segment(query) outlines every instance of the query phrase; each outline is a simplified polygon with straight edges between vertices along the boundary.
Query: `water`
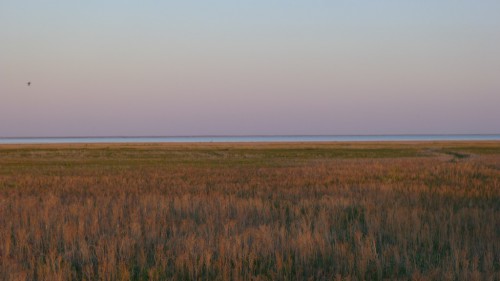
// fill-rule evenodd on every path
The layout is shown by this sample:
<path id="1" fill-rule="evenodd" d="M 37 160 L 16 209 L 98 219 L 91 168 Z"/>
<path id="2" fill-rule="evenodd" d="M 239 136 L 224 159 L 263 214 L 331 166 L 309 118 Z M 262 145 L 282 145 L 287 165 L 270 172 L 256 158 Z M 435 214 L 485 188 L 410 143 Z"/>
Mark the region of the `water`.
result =
<path id="1" fill-rule="evenodd" d="M 187 136 L 165 137 L 59 137 L 49 138 L 45 137 L 23 138 L 0 138 L 0 144 L 44 144 L 67 143 L 205 143 L 216 142 L 220 143 L 227 142 L 351 142 L 374 141 L 500 141 L 500 134 L 480 135 L 473 135 L 468 135 L 349 135 L 297 136 Z"/>

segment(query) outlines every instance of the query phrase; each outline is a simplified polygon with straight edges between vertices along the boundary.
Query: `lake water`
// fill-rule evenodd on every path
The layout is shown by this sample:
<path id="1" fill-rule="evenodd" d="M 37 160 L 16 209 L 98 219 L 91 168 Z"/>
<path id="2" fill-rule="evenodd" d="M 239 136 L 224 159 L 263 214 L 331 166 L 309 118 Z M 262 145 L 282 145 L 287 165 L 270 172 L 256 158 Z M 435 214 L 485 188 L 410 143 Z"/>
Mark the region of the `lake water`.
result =
<path id="1" fill-rule="evenodd" d="M 59 137 L 49 138 L 45 137 L 27 138 L 0 138 L 0 144 L 38 144 L 61 143 L 185 143 L 235 142 L 351 142 L 374 141 L 500 141 L 500 134 L 492 134 L 490 135 L 347 135 L 303 136 L 188 136 L 184 137 L 180 136 L 176 137 Z"/>

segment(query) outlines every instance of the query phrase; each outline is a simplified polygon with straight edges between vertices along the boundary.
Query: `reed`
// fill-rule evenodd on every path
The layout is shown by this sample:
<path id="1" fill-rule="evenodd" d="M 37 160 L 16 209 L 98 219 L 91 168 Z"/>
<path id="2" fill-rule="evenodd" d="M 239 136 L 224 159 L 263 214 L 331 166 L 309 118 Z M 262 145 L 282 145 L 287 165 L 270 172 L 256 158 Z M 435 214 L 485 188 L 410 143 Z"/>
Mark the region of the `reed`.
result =
<path id="1" fill-rule="evenodd" d="M 500 143 L 439 143 L 244 144 L 30 145 L 0 146 L 0 280 L 384 280 L 500 280 Z"/>

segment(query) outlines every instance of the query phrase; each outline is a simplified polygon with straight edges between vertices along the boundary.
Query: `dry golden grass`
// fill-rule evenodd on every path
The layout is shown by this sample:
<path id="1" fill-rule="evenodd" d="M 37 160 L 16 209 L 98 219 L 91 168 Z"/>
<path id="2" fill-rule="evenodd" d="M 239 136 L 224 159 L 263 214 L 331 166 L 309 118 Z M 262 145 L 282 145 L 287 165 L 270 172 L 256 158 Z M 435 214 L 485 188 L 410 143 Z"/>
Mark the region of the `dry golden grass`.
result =
<path id="1" fill-rule="evenodd" d="M 500 142 L 428 143 L 181 144 L 19 145 L 0 145 L 0 280 L 382 280 L 500 280 Z"/>

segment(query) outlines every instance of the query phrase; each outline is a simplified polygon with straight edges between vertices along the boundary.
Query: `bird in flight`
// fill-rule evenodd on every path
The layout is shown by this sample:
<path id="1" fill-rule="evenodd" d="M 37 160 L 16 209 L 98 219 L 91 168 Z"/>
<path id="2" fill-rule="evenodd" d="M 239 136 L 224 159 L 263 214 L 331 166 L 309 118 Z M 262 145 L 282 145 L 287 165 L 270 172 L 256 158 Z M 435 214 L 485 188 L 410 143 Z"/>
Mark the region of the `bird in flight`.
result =
<path id="1" fill-rule="evenodd" d="M 27 86 L 30 86 L 31 84 L 30 80 L 28 83 L 27 81 Z"/>

